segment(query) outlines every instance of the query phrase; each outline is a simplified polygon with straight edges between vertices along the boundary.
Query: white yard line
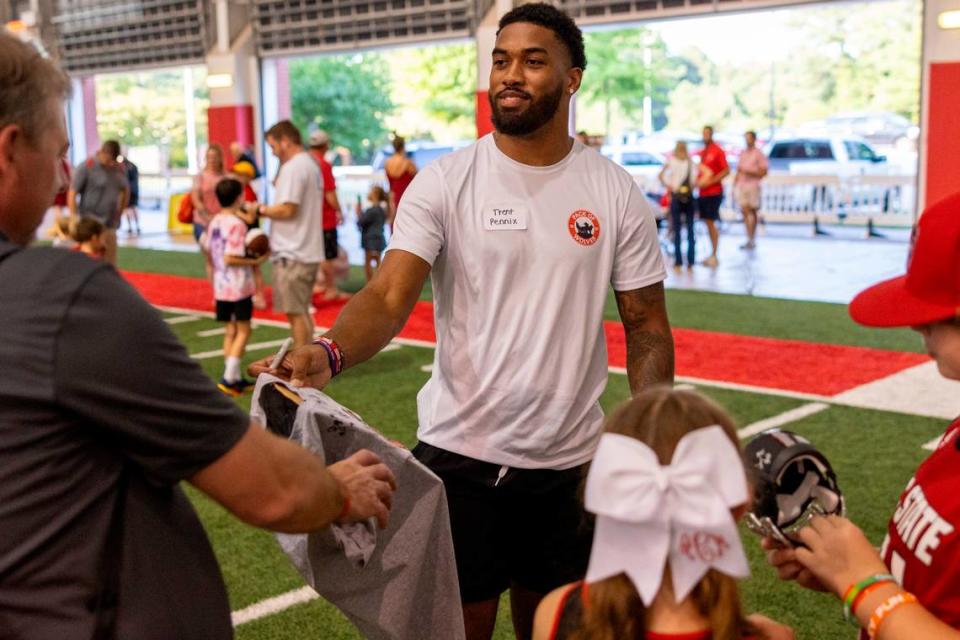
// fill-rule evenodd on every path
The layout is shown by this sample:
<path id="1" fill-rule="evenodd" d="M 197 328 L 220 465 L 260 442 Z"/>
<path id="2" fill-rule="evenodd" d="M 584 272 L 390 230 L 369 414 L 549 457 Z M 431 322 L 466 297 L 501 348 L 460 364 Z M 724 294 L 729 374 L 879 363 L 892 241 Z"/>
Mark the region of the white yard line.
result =
<path id="1" fill-rule="evenodd" d="M 275 614 L 297 605 L 309 602 L 318 598 L 318 594 L 309 586 L 305 586 L 299 589 L 295 589 L 275 597 L 269 598 L 232 613 L 232 621 L 234 628 L 255 620 Z"/>
<path id="2" fill-rule="evenodd" d="M 195 334 L 199 337 L 210 337 L 222 335 L 226 333 L 226 326 L 202 331 L 199 331 Z M 258 324 L 254 322 L 251 324 L 252 330 L 258 328 Z"/>
<path id="3" fill-rule="evenodd" d="M 201 316 L 195 315 L 185 315 L 169 318 L 165 318 L 164 321 L 168 324 L 172 325 L 179 324 L 201 320 Z"/>
<path id="4" fill-rule="evenodd" d="M 738 430 L 738 435 L 742 440 L 767 430 L 784 426 L 816 414 L 829 408 L 828 404 L 817 402 L 813 402 L 795 408 L 780 414 L 751 424 Z"/>
<path id="5" fill-rule="evenodd" d="M 271 348 L 278 347 L 284 342 L 284 339 L 279 339 L 270 341 L 248 344 L 246 348 L 246 352 L 269 349 Z M 221 349 L 197 353 L 189 355 L 192 359 L 199 360 L 224 356 L 222 347 Z"/>
<path id="6" fill-rule="evenodd" d="M 922 445 L 923 449 L 931 451 L 935 451 L 938 447 L 941 441 L 943 436 L 941 435 Z"/>
<path id="7" fill-rule="evenodd" d="M 951 419 L 960 413 L 960 394 L 956 393 L 960 383 L 948 381 L 935 374 L 935 363 L 931 362 L 911 368 L 890 376 L 833 396 L 828 396 L 678 375 L 675 382 L 696 387 L 718 388 L 770 396 L 793 398 L 815 403 L 881 410 L 913 415 Z M 188 314 L 191 320 L 201 317 L 215 317 L 214 313 L 182 308 L 158 306 L 159 310 L 177 313 Z M 435 342 L 402 338 L 395 338 L 392 343 L 425 348 L 435 348 Z M 288 322 L 258 318 L 257 323 L 266 326 L 289 328 Z M 622 367 L 609 367 L 609 373 L 625 375 L 627 370 Z M 428 373 L 432 371 L 432 365 L 426 365 L 420 369 Z M 187 321 L 177 318 L 168 320 Z M 327 329 L 317 327 L 321 332 Z"/>
<path id="8" fill-rule="evenodd" d="M 834 399 L 835 402 L 850 406 L 945 419 L 950 420 L 960 414 L 960 382 L 949 380 L 940 375 L 935 362 L 931 361 L 904 370 L 837 395 Z"/>

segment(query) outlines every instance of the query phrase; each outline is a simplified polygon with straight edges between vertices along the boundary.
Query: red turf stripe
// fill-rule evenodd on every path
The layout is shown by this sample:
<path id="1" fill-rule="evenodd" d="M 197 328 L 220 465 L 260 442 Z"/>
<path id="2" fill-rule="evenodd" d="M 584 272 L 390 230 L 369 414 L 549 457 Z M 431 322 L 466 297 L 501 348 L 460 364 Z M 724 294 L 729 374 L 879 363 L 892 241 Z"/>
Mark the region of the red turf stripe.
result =
<path id="1" fill-rule="evenodd" d="M 888 376 L 927 361 L 928 357 L 921 354 L 790 340 L 748 336 L 679 328 L 673 328 L 677 375 L 776 389 L 831 396 Z M 626 367 L 625 339 L 621 324 L 606 322 L 610 366 Z"/>
<path id="2" fill-rule="evenodd" d="M 928 361 L 928 357 L 920 354 L 703 331 L 674 328 L 677 375 L 696 378 L 828 396 L 834 395 Z M 209 311 L 213 309 L 211 288 L 205 280 L 176 276 L 131 272 L 124 272 L 124 276 L 154 305 Z M 435 342 L 432 303 L 422 301 L 417 303 L 399 337 Z M 626 367 L 626 349 L 622 325 L 616 322 L 605 322 L 610 366 Z M 319 326 L 331 326 L 345 302 L 318 303 L 314 319 Z M 256 318 L 283 320 L 285 316 L 269 311 L 255 311 Z"/>

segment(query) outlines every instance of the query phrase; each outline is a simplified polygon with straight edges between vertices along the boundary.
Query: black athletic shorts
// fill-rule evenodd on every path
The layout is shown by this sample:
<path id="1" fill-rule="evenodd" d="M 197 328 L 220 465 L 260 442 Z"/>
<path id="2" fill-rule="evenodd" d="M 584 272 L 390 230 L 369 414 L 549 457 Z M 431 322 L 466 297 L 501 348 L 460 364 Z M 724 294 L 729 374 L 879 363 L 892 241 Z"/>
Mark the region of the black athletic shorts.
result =
<path id="1" fill-rule="evenodd" d="M 338 237 L 337 228 L 323 231 L 324 251 L 326 260 L 332 260 L 337 258 L 338 254 Z"/>
<path id="2" fill-rule="evenodd" d="M 460 455 L 420 442 L 413 450 L 414 456 L 443 480 L 448 501 L 462 601 L 468 603 L 493 599 L 513 585 L 544 595 L 557 587 L 583 578 L 586 572 L 593 535 L 593 519 L 583 510 L 581 487 L 588 465 L 562 470 L 506 468 Z"/>
<path id="3" fill-rule="evenodd" d="M 722 195 L 702 196 L 697 199 L 697 204 L 700 220 L 718 220 L 721 204 L 724 196 Z"/>
<path id="4" fill-rule="evenodd" d="M 232 320 L 241 321 L 251 321 L 253 308 L 252 297 L 248 297 L 237 301 L 226 301 L 216 300 L 216 321 L 229 322 Z"/>

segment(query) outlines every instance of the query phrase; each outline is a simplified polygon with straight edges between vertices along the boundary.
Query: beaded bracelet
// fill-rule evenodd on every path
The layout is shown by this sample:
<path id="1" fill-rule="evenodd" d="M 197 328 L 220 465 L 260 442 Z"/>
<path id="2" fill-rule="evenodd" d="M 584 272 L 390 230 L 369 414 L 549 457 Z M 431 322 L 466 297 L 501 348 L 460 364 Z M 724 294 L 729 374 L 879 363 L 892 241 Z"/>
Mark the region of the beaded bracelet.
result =
<path id="1" fill-rule="evenodd" d="M 854 616 L 854 602 L 863 591 L 879 583 L 896 582 L 894 576 L 890 574 L 875 574 L 851 585 L 844 591 L 843 598 L 843 615 L 846 620 L 859 627 L 859 623 Z"/>
<path id="2" fill-rule="evenodd" d="M 868 635 L 871 640 L 875 638 L 881 625 L 891 613 L 901 606 L 917 602 L 917 598 L 913 594 L 906 592 L 901 592 L 892 596 L 879 605 L 871 615 L 867 630 Z"/>
<path id="3" fill-rule="evenodd" d="M 313 344 L 319 346 L 323 347 L 327 354 L 328 358 L 329 366 L 331 373 L 331 378 L 339 374 L 344 368 L 345 363 L 343 353 L 339 346 L 336 342 L 324 336 L 321 336 L 314 340 Z"/>

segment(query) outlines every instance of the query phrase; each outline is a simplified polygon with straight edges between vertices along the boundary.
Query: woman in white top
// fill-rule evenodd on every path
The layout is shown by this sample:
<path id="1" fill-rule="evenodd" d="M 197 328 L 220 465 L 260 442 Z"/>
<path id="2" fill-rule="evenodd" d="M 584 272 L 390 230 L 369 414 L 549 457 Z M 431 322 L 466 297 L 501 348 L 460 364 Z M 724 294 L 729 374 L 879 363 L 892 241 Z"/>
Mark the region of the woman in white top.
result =
<path id="1" fill-rule="evenodd" d="M 672 154 L 668 159 L 659 175 L 659 179 L 670 195 L 670 218 L 673 231 L 675 264 L 674 269 L 679 271 L 683 264 L 681 246 L 681 223 L 687 229 L 687 267 L 691 270 L 695 262 L 695 238 L 693 230 L 694 220 L 694 198 L 693 187 L 697 182 L 698 168 L 688 152 L 685 141 L 678 141 Z M 699 169 L 709 171 L 704 166 Z"/>

